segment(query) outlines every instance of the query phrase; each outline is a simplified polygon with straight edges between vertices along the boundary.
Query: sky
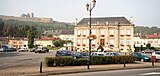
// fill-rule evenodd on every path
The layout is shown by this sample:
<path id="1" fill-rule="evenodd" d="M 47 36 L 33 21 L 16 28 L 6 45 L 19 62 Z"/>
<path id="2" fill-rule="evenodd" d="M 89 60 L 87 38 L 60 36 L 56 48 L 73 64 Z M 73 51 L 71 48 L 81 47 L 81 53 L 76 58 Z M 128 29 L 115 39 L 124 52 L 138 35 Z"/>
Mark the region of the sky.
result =
<path id="1" fill-rule="evenodd" d="M 92 3 L 92 0 L 0 0 L 0 15 L 15 16 L 19 16 L 22 14 L 26 14 L 29 12 L 33 12 L 36 17 L 53 18 L 53 20 L 63 22 L 67 22 L 71 23 L 76 21 L 76 17 L 77 18 L 79 22 L 81 19 L 89 17 L 89 13 L 86 9 L 86 4 L 88 3 Z M 144 25 L 151 26 L 160 26 L 160 0 L 96 0 L 97 2 L 95 7 L 92 11 L 92 17 L 125 17 L 129 20 L 131 16 L 133 16 L 134 22 L 135 25 L 140 26 Z"/>

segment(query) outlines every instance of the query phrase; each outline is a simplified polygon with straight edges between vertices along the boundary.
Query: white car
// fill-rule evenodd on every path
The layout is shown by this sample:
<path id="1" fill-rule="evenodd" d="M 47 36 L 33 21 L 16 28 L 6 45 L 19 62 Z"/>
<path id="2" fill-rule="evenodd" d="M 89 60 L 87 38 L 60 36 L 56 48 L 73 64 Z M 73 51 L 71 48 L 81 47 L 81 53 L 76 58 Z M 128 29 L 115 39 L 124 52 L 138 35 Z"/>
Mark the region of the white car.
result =
<path id="1" fill-rule="evenodd" d="M 28 52 L 30 50 L 26 48 L 28 47 L 22 47 L 17 51 L 20 52 Z"/>
<path id="2" fill-rule="evenodd" d="M 104 52 L 92 52 L 91 55 L 94 56 L 104 56 Z"/>
<path id="3" fill-rule="evenodd" d="M 160 60 L 160 51 L 154 51 L 152 54 L 152 56 L 156 56 L 156 60 Z"/>
<path id="4" fill-rule="evenodd" d="M 103 55 L 108 56 L 118 56 L 120 54 L 116 52 L 107 52 Z"/>

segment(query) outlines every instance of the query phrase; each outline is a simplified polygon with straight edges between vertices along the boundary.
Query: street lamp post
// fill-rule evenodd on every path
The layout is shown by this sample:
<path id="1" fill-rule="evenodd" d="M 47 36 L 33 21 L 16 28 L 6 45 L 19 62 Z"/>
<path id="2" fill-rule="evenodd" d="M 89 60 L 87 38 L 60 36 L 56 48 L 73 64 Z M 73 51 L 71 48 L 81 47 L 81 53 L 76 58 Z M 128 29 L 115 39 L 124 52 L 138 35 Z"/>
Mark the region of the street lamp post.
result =
<path id="1" fill-rule="evenodd" d="M 93 5 L 92 4 L 88 4 L 87 2 L 86 8 L 88 12 L 89 10 L 90 15 L 89 13 L 90 19 L 89 32 L 89 54 L 88 61 L 88 65 L 87 69 L 91 69 L 89 67 L 91 60 L 91 37 L 90 39 L 91 35 L 91 13 L 96 4 L 96 0 L 94 0 L 92 1 Z"/>

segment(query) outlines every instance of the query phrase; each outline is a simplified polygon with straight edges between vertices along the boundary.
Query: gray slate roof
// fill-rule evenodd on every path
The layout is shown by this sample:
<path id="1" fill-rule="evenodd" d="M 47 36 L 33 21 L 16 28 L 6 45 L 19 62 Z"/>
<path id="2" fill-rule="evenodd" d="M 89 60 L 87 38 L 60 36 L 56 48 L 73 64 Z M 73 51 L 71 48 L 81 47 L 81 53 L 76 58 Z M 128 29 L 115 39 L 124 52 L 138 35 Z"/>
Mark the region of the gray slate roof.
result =
<path id="1" fill-rule="evenodd" d="M 91 23 L 92 21 L 92 25 L 101 24 L 99 25 L 104 24 L 110 24 L 114 25 L 119 23 L 120 24 L 132 24 L 124 17 L 103 17 L 99 18 L 92 18 L 91 21 L 92 19 Z M 89 18 L 84 18 L 77 24 L 80 25 L 89 25 Z"/>

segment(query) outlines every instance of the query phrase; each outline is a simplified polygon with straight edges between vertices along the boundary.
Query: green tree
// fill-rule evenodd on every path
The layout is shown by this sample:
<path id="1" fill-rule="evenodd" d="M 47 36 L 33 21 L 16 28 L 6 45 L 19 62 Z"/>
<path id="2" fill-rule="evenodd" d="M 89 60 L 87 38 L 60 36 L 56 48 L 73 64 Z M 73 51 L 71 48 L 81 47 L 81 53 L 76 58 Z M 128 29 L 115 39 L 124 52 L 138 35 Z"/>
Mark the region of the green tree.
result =
<path id="1" fill-rule="evenodd" d="M 55 40 L 57 41 L 53 41 L 53 43 L 55 46 L 56 47 L 62 47 L 64 43 L 64 41 L 60 40 Z"/>
<path id="2" fill-rule="evenodd" d="M 33 27 L 31 25 L 30 28 L 27 32 L 28 43 L 28 47 L 31 48 L 35 47 L 34 46 L 34 34 Z"/>
<path id="3" fill-rule="evenodd" d="M 0 36 L 2 37 L 3 36 L 3 32 L 4 22 L 3 23 L 2 19 L 0 19 Z"/>
<path id="4" fill-rule="evenodd" d="M 46 37 L 52 37 L 52 34 L 50 34 Z"/>
<path id="5" fill-rule="evenodd" d="M 150 49 L 151 45 L 149 42 L 146 46 L 149 50 Z"/>

